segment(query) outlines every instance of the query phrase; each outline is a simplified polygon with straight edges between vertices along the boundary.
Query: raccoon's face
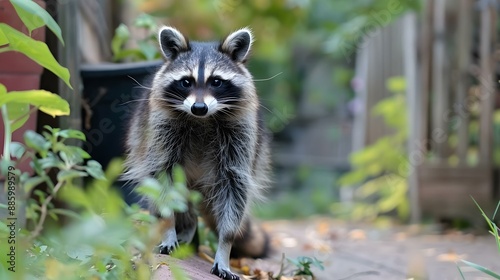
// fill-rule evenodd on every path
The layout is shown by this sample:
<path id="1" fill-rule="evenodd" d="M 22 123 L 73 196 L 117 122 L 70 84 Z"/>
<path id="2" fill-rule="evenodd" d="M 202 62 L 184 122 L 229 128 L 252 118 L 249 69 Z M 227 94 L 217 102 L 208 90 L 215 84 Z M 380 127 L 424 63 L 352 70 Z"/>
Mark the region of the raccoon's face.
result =
<path id="1" fill-rule="evenodd" d="M 248 29 L 241 29 L 229 35 L 226 39 L 219 43 L 215 42 L 190 42 L 177 30 L 171 27 L 164 27 L 160 30 L 159 37 L 160 46 L 166 60 L 165 64 L 157 74 L 153 83 L 153 95 L 154 102 L 162 102 L 161 107 L 178 112 L 182 112 L 194 117 L 205 118 L 218 113 L 223 114 L 234 115 L 238 111 L 252 109 L 258 103 L 251 75 L 244 65 L 252 44 L 252 35 Z"/>

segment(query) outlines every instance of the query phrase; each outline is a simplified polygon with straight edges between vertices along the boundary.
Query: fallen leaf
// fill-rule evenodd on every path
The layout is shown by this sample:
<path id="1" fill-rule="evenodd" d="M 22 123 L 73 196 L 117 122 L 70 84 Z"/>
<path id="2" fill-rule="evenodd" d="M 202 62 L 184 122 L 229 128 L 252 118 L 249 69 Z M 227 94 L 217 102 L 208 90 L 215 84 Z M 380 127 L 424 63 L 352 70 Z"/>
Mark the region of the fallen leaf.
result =
<path id="1" fill-rule="evenodd" d="M 366 240 L 366 235 L 365 231 L 364 231 L 360 229 L 354 229 L 356 230 L 351 230 L 348 235 L 350 240 Z"/>
<path id="2" fill-rule="evenodd" d="M 319 235 L 323 235 L 323 236 L 328 234 L 330 228 L 330 224 L 328 222 L 324 221 L 321 222 L 316 225 L 316 229 Z"/>
<path id="3" fill-rule="evenodd" d="M 466 258 L 466 254 L 460 255 L 452 251 L 449 252 L 444 254 L 441 254 L 437 256 L 437 260 L 443 262 L 456 262 L 462 259 L 464 259 Z"/>

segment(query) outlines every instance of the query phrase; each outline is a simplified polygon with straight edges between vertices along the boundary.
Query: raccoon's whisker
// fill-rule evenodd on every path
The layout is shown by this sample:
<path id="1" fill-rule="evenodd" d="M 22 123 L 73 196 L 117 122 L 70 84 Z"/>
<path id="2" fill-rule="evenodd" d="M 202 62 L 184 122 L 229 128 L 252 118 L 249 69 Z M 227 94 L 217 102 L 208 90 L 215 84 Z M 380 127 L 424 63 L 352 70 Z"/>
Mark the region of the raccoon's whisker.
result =
<path id="1" fill-rule="evenodd" d="M 140 87 L 145 89 L 152 90 L 152 88 L 147 87 L 143 85 L 134 78 L 132 76 L 128 76 L 128 78 L 132 79 L 133 81 L 137 83 Z"/>
<path id="2" fill-rule="evenodd" d="M 225 103 L 221 103 L 222 108 L 223 107 L 231 108 L 244 109 L 248 107 L 242 106 L 244 105 Z"/>
<path id="3" fill-rule="evenodd" d="M 243 98 L 226 98 L 224 99 L 220 99 L 219 102 L 235 101 L 246 101 L 249 99 Z"/>
<path id="4" fill-rule="evenodd" d="M 173 92 L 169 91 L 167 91 L 164 93 L 173 97 L 180 98 L 178 99 L 183 99 L 183 98 L 180 93 Z"/>
<path id="5" fill-rule="evenodd" d="M 156 100 L 170 102 L 182 102 L 178 99 L 166 98 L 150 98 L 148 99 L 138 99 L 130 100 L 126 102 L 119 104 L 121 106 L 126 105 L 133 102 L 147 101 L 152 100 Z"/>
<path id="6" fill-rule="evenodd" d="M 262 104 L 259 104 L 260 108 L 261 107 L 270 113 L 273 113 L 271 110 Z"/>
<path id="7" fill-rule="evenodd" d="M 151 100 L 156 100 L 168 102 L 182 102 L 178 99 L 168 98 L 151 98 Z"/>
<path id="8" fill-rule="evenodd" d="M 227 105 L 232 105 L 237 106 L 234 104 L 225 104 L 228 102 L 235 102 L 235 101 L 240 103 L 248 101 L 248 99 L 242 98 L 225 98 L 227 99 L 222 99 L 218 100 L 219 103 Z"/>
<path id="9" fill-rule="evenodd" d="M 225 115 L 232 117 L 236 117 L 237 115 L 238 114 L 234 114 L 236 113 L 232 111 L 228 108 L 222 108 L 219 112 Z"/>
<path id="10" fill-rule="evenodd" d="M 118 105 L 120 106 L 128 104 L 134 102 L 144 101 L 148 101 L 150 99 L 133 99 L 135 100 L 130 100 L 126 102 L 124 102 Z"/>
<path id="11" fill-rule="evenodd" d="M 271 80 L 272 79 L 282 74 L 284 72 L 280 72 L 278 73 L 273 76 L 269 78 L 259 79 L 253 79 L 254 82 L 258 82 Z"/>

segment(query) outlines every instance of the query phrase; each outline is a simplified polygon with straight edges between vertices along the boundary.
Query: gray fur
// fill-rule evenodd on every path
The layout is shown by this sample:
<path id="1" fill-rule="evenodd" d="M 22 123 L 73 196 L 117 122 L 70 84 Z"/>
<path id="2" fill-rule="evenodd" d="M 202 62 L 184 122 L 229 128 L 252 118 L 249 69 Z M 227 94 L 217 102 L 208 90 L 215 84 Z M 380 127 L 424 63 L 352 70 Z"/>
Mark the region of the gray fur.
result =
<path id="1" fill-rule="evenodd" d="M 155 176 L 164 171 L 170 173 L 174 164 L 180 164 L 186 173 L 188 188 L 199 191 L 204 197 L 200 207 L 200 212 L 207 224 L 219 234 L 219 242 L 212 273 L 224 279 L 240 279 L 237 275 L 230 272 L 229 265 L 229 256 L 233 241 L 239 236 L 251 236 L 251 234 L 242 234 L 242 229 L 252 229 L 248 226 L 242 227 L 244 221 L 248 221 L 247 214 L 251 202 L 260 197 L 262 189 L 268 185 L 269 159 L 269 141 L 266 130 L 259 118 L 259 103 L 252 77 L 242 62 L 246 59 L 251 46 L 251 33 L 246 29 L 236 31 L 220 43 L 190 42 L 181 34 L 169 27 L 165 27 L 160 33 L 169 38 L 168 42 L 185 42 L 189 46 L 174 54 L 168 53 L 172 48 L 162 45 L 162 49 L 167 50 L 165 65 L 155 75 L 151 90 L 139 104 L 133 116 L 127 138 L 128 154 L 124 178 L 138 183 L 144 178 L 151 175 Z M 165 253 L 177 246 L 177 242 L 189 242 L 193 235 L 197 223 L 193 208 L 186 213 L 175 214 L 175 217 L 164 217 L 175 221 L 176 241 L 173 237 L 172 229 L 168 229 L 160 249 Z M 202 117 L 193 115 L 189 110 L 190 102 L 186 103 L 187 96 L 198 102 L 215 99 L 212 110 Z M 182 79 L 189 79 L 195 85 L 188 90 L 178 85 Z M 222 79 L 224 87 L 217 88 L 209 84 L 215 79 Z M 154 205 L 150 205 L 150 210 L 154 213 L 158 214 Z"/>

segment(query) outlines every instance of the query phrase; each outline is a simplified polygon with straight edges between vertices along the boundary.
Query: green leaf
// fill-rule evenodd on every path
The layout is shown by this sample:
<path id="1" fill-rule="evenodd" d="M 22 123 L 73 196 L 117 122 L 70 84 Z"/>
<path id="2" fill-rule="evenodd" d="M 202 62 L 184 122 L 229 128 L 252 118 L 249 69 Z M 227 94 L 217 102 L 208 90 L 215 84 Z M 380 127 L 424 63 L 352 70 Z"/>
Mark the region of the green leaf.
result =
<path id="1" fill-rule="evenodd" d="M 73 186 L 69 186 L 67 187 L 61 188 L 61 196 L 64 200 L 65 202 L 75 206 L 80 206 L 84 207 L 88 210 L 92 210 L 92 204 L 84 190 L 78 187 Z"/>
<path id="2" fill-rule="evenodd" d="M 392 92 L 402 92 L 406 90 L 406 81 L 404 77 L 400 76 L 395 76 L 397 77 L 392 77 L 387 80 L 386 85 L 387 89 Z"/>
<path id="3" fill-rule="evenodd" d="M 181 244 L 173 253 L 171 256 L 178 259 L 186 259 L 191 257 L 194 253 L 193 247 L 186 244 Z"/>
<path id="4" fill-rule="evenodd" d="M 114 37 L 112 38 L 111 47 L 113 54 L 115 57 L 122 51 L 122 47 L 125 43 L 130 37 L 130 32 L 128 28 L 125 24 L 122 23 L 116 28 Z M 114 58 L 114 60 L 118 60 L 116 59 Z"/>
<path id="5" fill-rule="evenodd" d="M 56 157 L 51 153 L 49 153 L 47 157 L 42 158 L 38 160 L 37 161 L 40 167 L 40 168 L 45 169 L 54 168 L 54 167 L 58 168 L 62 168 L 64 167 L 64 163 L 59 159 Z"/>
<path id="6" fill-rule="evenodd" d="M 20 128 L 26 123 L 30 116 L 31 115 L 27 114 L 18 119 L 16 121 L 11 124 L 11 131 L 13 132 Z"/>
<path id="7" fill-rule="evenodd" d="M 60 65 L 54 57 L 45 43 L 36 40 L 15 29 L 4 23 L 0 23 L 0 29 L 7 38 L 9 43 L 9 47 L 14 50 L 24 54 L 37 63 L 52 72 L 61 79 L 72 89 L 70 82 L 70 74 L 68 69 Z"/>
<path id="8" fill-rule="evenodd" d="M 142 52 L 138 49 L 126 49 L 128 50 L 123 50 L 115 54 L 114 55 L 113 60 L 115 61 L 119 61 L 128 57 L 132 58 L 132 60 L 137 61 L 146 60 L 146 58 Z"/>
<path id="9" fill-rule="evenodd" d="M 8 44 L 9 42 L 8 38 L 7 37 L 1 29 L 0 30 L 0 46 L 3 46 Z"/>
<path id="10" fill-rule="evenodd" d="M 58 24 L 46 10 L 40 6 L 36 2 L 29 0 L 10 0 L 14 7 L 18 15 L 29 30 L 30 34 L 33 30 L 46 25 L 54 33 L 64 46 L 64 41 L 62 35 L 61 30 Z"/>
<path id="11" fill-rule="evenodd" d="M 173 181 L 176 183 L 182 184 L 186 184 L 186 179 L 184 171 L 181 166 L 177 165 L 173 167 Z"/>
<path id="12" fill-rule="evenodd" d="M 81 140 L 85 141 L 86 139 L 85 135 L 82 131 L 70 129 L 65 129 L 67 130 L 62 130 L 56 134 L 59 136 L 65 138 L 72 138 Z"/>
<path id="13" fill-rule="evenodd" d="M 76 244 L 72 246 L 67 248 L 67 255 L 71 258 L 77 260 L 84 261 L 90 258 L 95 253 L 95 249 L 91 246 L 86 244 Z"/>
<path id="14" fill-rule="evenodd" d="M 467 260 L 460 260 L 469 266 L 478 270 L 486 274 L 495 278 L 496 279 L 500 279 L 500 275 L 499 275 L 484 267 L 474 263 L 466 261 Z"/>
<path id="15" fill-rule="evenodd" d="M 28 194 L 37 186 L 46 180 L 46 178 L 37 176 L 35 177 L 30 178 L 23 183 L 23 188 L 25 193 Z"/>
<path id="16" fill-rule="evenodd" d="M 50 144 L 44 137 L 37 133 L 33 131 L 30 130 L 25 132 L 24 137 L 25 142 L 27 146 L 33 149 L 38 152 L 44 153 L 49 149 L 50 145 Z"/>
<path id="17" fill-rule="evenodd" d="M 139 41 L 138 44 L 142 54 L 146 57 L 146 60 L 150 61 L 155 59 L 156 55 L 158 52 L 156 45 L 152 45 L 151 42 L 147 41 Z"/>
<path id="18" fill-rule="evenodd" d="M 91 160 L 87 162 L 87 165 L 85 169 L 89 175 L 95 178 L 96 179 L 106 180 L 106 178 L 104 175 L 101 164 L 94 160 Z"/>
<path id="19" fill-rule="evenodd" d="M 74 170 L 61 170 L 57 175 L 57 180 L 60 181 L 70 180 L 74 178 L 85 177 L 86 177 L 89 175 L 85 172 Z"/>
<path id="20" fill-rule="evenodd" d="M 143 180 L 140 185 L 133 190 L 137 193 L 153 199 L 159 197 L 161 192 L 162 187 L 157 180 L 156 180 L 152 178 L 147 178 Z"/>
<path id="21" fill-rule="evenodd" d="M 458 265 L 457 264 L 457 268 L 459 272 L 462 279 L 462 280 L 466 280 L 462 271 Z"/>
<path id="22" fill-rule="evenodd" d="M 69 150 L 73 153 L 79 156 L 79 157 L 83 159 L 87 159 L 91 158 L 90 154 L 85 151 L 82 148 L 78 147 L 70 146 L 65 148 L 68 150 Z"/>
<path id="23" fill-rule="evenodd" d="M 25 148 L 24 145 L 18 142 L 11 142 L 10 147 L 11 156 L 15 158 L 19 159 L 23 156 L 25 152 Z"/>
<path id="24" fill-rule="evenodd" d="M 154 29 L 153 30 L 157 27 L 154 17 L 148 14 L 140 14 L 134 21 L 134 26 L 142 28 L 150 29 Z"/>
<path id="25" fill-rule="evenodd" d="M 28 114 L 30 110 L 29 104 L 17 103 L 13 102 L 7 104 L 7 109 L 9 121 L 11 122 L 11 131 L 13 132 L 22 126 L 29 118 L 29 114 Z"/>
<path id="26" fill-rule="evenodd" d="M 74 211 L 66 209 L 56 208 L 54 209 L 48 210 L 58 215 L 62 215 L 70 217 L 75 219 L 79 219 L 81 218 L 80 214 Z"/>
<path id="27" fill-rule="evenodd" d="M 56 94 L 43 90 L 27 90 L 25 91 L 12 91 L 8 93 L 4 94 L 0 94 L 0 106 L 1 106 L 7 103 L 14 102 L 18 104 L 22 103 L 26 104 L 30 104 L 39 108 L 43 112 L 48 114 L 54 117 L 56 116 L 69 115 L 70 111 L 68 102 Z"/>

